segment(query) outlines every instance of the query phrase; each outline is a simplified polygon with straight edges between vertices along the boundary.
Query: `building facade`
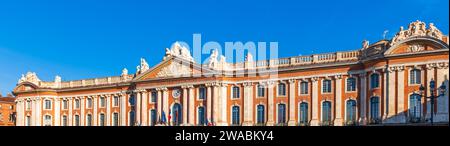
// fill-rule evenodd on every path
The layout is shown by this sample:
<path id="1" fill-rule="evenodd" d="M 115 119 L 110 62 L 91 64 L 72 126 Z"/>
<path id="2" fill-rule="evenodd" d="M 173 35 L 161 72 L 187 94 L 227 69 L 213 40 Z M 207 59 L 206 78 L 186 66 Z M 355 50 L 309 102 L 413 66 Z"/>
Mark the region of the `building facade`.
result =
<path id="1" fill-rule="evenodd" d="M 0 126 L 14 126 L 15 124 L 16 113 L 15 108 L 15 98 L 10 95 L 3 97 L 0 94 Z"/>
<path id="2" fill-rule="evenodd" d="M 448 123 L 448 94 L 449 36 L 442 34 L 431 22 L 427 27 L 425 23 L 418 21 L 409 24 L 407 29 L 401 29 L 392 40 L 381 40 L 373 44 L 364 41 L 361 49 L 351 51 L 255 61 L 251 55 L 247 55 L 245 63 L 227 63 L 224 56 L 217 57 L 217 52 L 213 51 L 207 64 L 195 63 L 188 49 L 178 44 L 167 49 L 163 61 L 151 68 L 143 58 L 135 74 L 129 74 L 125 68 L 120 76 L 70 81 L 61 81 L 61 77 L 57 76 L 54 81 L 41 81 L 36 74 L 30 72 L 22 76 L 13 92 L 17 97 L 17 125 L 22 126 L 120 126 L 187 125 L 205 125 L 209 124 L 226 126 L 235 125 L 310 125 L 314 126 L 325 125 L 357 125 L 427 123 L 433 112 L 435 122 Z M 445 85 L 446 90 L 435 101 L 434 108 L 431 108 L 430 101 L 421 95 L 430 96 L 429 84 L 433 79 L 438 87 Z M 427 89 L 422 92 L 418 91 L 422 84 Z"/>

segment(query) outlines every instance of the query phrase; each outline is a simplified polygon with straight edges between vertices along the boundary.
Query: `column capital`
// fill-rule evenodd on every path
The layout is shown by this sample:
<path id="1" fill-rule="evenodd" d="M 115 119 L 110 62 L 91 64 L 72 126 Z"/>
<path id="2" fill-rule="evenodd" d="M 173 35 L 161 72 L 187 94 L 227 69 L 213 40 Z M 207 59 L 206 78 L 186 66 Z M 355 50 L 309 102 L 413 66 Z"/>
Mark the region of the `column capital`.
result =
<path id="1" fill-rule="evenodd" d="M 335 75 L 334 78 L 335 79 L 339 80 L 342 79 L 342 75 Z"/>
<path id="2" fill-rule="evenodd" d="M 440 62 L 438 63 L 437 64 L 437 68 L 440 69 L 447 69 L 449 66 L 449 62 Z"/>
<path id="3" fill-rule="evenodd" d="M 296 79 L 288 79 L 288 83 L 292 84 L 295 83 Z"/>
<path id="4" fill-rule="evenodd" d="M 315 76 L 317 77 L 312 77 L 310 80 L 313 82 L 318 82 L 319 78 L 320 77 Z"/>
<path id="5" fill-rule="evenodd" d="M 248 87 L 253 85 L 253 83 L 251 82 L 245 82 L 243 83 L 244 87 Z"/>

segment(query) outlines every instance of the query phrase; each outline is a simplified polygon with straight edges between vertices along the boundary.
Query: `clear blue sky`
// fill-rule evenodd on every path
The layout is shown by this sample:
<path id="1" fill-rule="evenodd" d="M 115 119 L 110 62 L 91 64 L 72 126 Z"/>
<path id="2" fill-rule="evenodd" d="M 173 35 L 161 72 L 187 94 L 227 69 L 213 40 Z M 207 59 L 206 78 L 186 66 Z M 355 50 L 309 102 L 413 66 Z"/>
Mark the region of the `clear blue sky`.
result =
<path id="1" fill-rule="evenodd" d="M 153 1 L 125 0 L 39 0 L 0 0 L 0 92 L 4 95 L 12 90 L 20 76 L 28 71 L 36 72 L 42 80 L 53 80 L 55 75 L 61 75 L 64 80 L 69 80 L 120 75 L 121 71 L 125 66 L 133 74 L 140 57 L 145 57 L 151 66 L 161 61 L 166 48 L 176 40 L 192 42 L 192 33 L 201 33 L 203 41 L 216 41 L 220 42 L 239 41 L 279 41 L 279 56 L 284 57 L 308 54 L 358 49 L 364 39 L 374 42 L 381 39 L 384 30 L 389 30 L 388 37 L 392 37 L 398 28 L 418 19 L 427 23 L 432 22 L 447 35 L 449 24 L 449 0 L 377 0 L 337 1 L 311 0 L 307 1 L 259 0 L 252 1 L 234 0 L 208 0 L 202 1 L 188 0 L 162 0 L 158 2 Z"/>

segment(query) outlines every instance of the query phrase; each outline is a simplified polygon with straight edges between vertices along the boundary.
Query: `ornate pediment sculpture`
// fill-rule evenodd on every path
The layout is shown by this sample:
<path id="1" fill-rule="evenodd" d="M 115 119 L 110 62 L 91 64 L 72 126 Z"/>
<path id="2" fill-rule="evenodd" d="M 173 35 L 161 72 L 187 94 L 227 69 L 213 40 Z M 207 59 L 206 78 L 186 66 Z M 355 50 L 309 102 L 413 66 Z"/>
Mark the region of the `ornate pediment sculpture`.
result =
<path id="1" fill-rule="evenodd" d="M 19 84 L 23 82 L 30 82 L 36 84 L 37 86 L 40 81 L 41 81 L 37 76 L 35 72 L 27 72 L 27 74 L 26 75 L 22 74 L 22 76 L 19 80 L 18 82 Z"/>
<path id="2" fill-rule="evenodd" d="M 189 74 L 193 71 L 192 70 L 189 65 L 183 65 L 183 63 L 181 62 L 171 62 L 170 64 L 164 67 L 157 73 L 156 77 L 180 77 L 186 75 L 191 75 Z"/>
<path id="3" fill-rule="evenodd" d="M 392 46 L 396 43 L 405 39 L 412 37 L 423 36 L 427 36 L 435 38 L 441 40 L 442 38 L 442 32 L 433 25 L 435 24 L 431 23 L 430 22 L 429 27 L 430 28 L 426 29 L 426 25 L 425 23 L 418 20 L 417 21 L 410 23 L 407 30 L 403 30 L 403 27 L 401 26 L 399 31 L 394 37 L 391 41 L 390 45 Z"/>
<path id="4" fill-rule="evenodd" d="M 217 61 L 218 53 L 217 49 L 216 49 L 214 50 L 213 50 L 210 57 L 208 61 L 208 67 L 211 68 L 215 68 L 213 69 L 217 68 L 218 64 L 218 59 Z"/>
<path id="5" fill-rule="evenodd" d="M 171 49 L 167 48 L 166 49 L 166 54 L 163 60 L 165 60 L 170 57 L 174 56 L 177 57 L 187 60 L 191 62 L 194 62 L 194 58 L 191 55 L 190 51 L 185 46 L 181 46 L 181 44 L 177 42 L 175 42 Z"/>
<path id="6" fill-rule="evenodd" d="M 144 58 L 141 58 L 140 61 L 140 65 L 139 65 L 136 67 L 137 69 L 136 73 L 139 74 L 144 72 L 148 70 L 149 69 L 149 65 L 148 64 Z"/>
<path id="7" fill-rule="evenodd" d="M 420 52 L 425 50 L 425 47 L 422 45 L 418 44 L 414 44 L 410 46 L 409 47 L 407 50 L 407 52 L 411 53 Z"/>

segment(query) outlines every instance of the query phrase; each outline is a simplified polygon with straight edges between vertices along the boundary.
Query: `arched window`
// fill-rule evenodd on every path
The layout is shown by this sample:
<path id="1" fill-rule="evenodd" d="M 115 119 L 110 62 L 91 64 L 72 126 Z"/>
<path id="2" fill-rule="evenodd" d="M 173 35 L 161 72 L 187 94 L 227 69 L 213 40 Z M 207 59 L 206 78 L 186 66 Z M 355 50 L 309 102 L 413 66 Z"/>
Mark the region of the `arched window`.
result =
<path id="1" fill-rule="evenodd" d="M 356 91 L 356 79 L 352 77 L 348 78 L 347 79 L 347 91 Z"/>
<path id="2" fill-rule="evenodd" d="M 265 109 L 264 105 L 258 105 L 257 108 L 257 124 L 261 125 L 265 123 Z"/>
<path id="3" fill-rule="evenodd" d="M 236 126 L 239 125 L 240 125 L 240 111 L 239 106 L 233 106 L 232 109 L 232 125 Z"/>
<path id="4" fill-rule="evenodd" d="M 179 103 L 175 103 L 173 106 L 172 111 L 172 115 L 173 119 L 172 122 L 174 126 L 177 126 L 181 124 L 182 120 L 182 108 L 180 104 Z"/>
<path id="5" fill-rule="evenodd" d="M 235 85 L 232 89 L 234 90 L 232 90 L 233 92 L 232 96 L 233 94 L 232 98 L 234 99 L 238 99 L 240 96 L 240 88 L 236 86 Z"/>
<path id="6" fill-rule="evenodd" d="M 409 109 L 409 114 L 410 122 L 419 122 L 421 119 L 421 113 L 422 109 L 421 108 L 421 96 L 418 94 L 412 94 L 411 96 L 410 94 Z"/>
<path id="7" fill-rule="evenodd" d="M 325 79 L 324 81 L 323 79 L 322 92 L 325 93 L 331 93 L 332 89 L 331 80 L 327 79 Z"/>
<path id="8" fill-rule="evenodd" d="M 379 78 L 379 74 L 373 73 L 375 74 L 371 74 L 370 78 L 371 88 L 378 88 L 380 84 L 379 82 L 380 82 Z"/>
<path id="9" fill-rule="evenodd" d="M 412 69 L 410 72 L 410 84 L 421 84 L 421 71 L 418 69 Z"/>
<path id="10" fill-rule="evenodd" d="M 135 124 L 135 119 L 136 121 L 135 116 L 135 112 L 134 111 L 130 111 L 129 114 L 129 124 L 130 126 L 134 126 Z"/>
<path id="11" fill-rule="evenodd" d="M 44 124 L 44 126 L 51 126 L 52 123 L 52 119 L 50 115 L 45 115 Z"/>
<path id="12" fill-rule="evenodd" d="M 284 83 L 279 83 L 278 86 L 278 96 L 286 96 L 286 84 Z"/>
<path id="13" fill-rule="evenodd" d="M 156 125 L 157 117 L 156 111 L 157 110 L 153 109 L 150 111 L 151 117 L 151 124 L 152 126 Z"/>
<path id="14" fill-rule="evenodd" d="M 283 125 L 285 125 L 286 121 L 286 105 L 284 104 L 278 104 L 278 124 Z"/>
<path id="15" fill-rule="evenodd" d="M 371 97 L 370 102 L 370 115 L 371 121 L 369 122 L 376 124 L 374 123 L 379 123 L 379 112 L 380 114 L 379 107 L 379 98 L 377 97 Z"/>
<path id="16" fill-rule="evenodd" d="M 113 113 L 113 126 L 119 126 L 119 113 Z"/>
<path id="17" fill-rule="evenodd" d="M 348 125 L 352 125 L 357 123 L 355 123 L 356 121 L 356 101 L 354 100 L 348 100 L 346 104 L 346 124 Z"/>
<path id="18" fill-rule="evenodd" d="M 331 102 L 329 101 L 324 101 L 322 104 L 322 125 L 326 126 L 331 125 L 331 120 L 332 116 L 331 113 L 332 115 L 331 110 Z"/>
<path id="19" fill-rule="evenodd" d="M 258 93 L 258 97 L 264 97 L 265 95 L 265 89 L 263 85 L 258 85 L 258 91 L 257 89 Z"/>
<path id="20" fill-rule="evenodd" d="M 205 108 L 203 106 L 199 106 L 201 107 L 198 107 L 198 123 L 197 121 L 198 125 L 204 125 L 206 124 L 205 119 Z"/>
<path id="21" fill-rule="evenodd" d="M 303 101 L 300 105 L 299 112 L 300 116 L 299 114 L 299 124 L 302 125 L 307 125 L 308 123 L 308 103 L 304 102 Z"/>
<path id="22" fill-rule="evenodd" d="M 65 114 L 62 118 L 62 126 L 68 126 L 68 122 L 67 117 Z"/>
<path id="23" fill-rule="evenodd" d="M 80 126 L 80 116 L 79 115 L 75 115 L 75 126 Z"/>
<path id="24" fill-rule="evenodd" d="M 92 126 L 92 115 L 91 114 L 87 114 L 86 119 L 86 125 L 88 126 Z"/>
<path id="25" fill-rule="evenodd" d="M 105 114 L 101 113 L 100 116 L 100 126 L 105 126 L 106 125 L 105 122 Z"/>

